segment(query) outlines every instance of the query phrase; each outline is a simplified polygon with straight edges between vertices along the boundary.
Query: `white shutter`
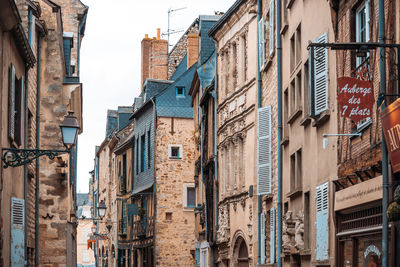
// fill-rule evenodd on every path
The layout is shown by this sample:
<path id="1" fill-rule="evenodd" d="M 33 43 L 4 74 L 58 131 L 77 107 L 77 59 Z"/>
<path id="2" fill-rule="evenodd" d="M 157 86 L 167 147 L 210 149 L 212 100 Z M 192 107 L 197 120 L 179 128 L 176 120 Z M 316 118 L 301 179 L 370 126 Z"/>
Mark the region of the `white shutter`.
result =
<path id="1" fill-rule="evenodd" d="M 314 102 L 315 108 L 314 106 L 315 115 L 318 115 L 324 111 L 328 109 L 328 49 L 321 47 L 315 47 L 314 50 Z M 325 33 L 319 37 L 315 41 L 315 43 L 325 43 L 328 41 L 328 37 L 327 33 Z"/>
<path id="2" fill-rule="evenodd" d="M 369 42 L 370 40 L 370 1 L 368 0 L 365 3 L 365 8 L 366 24 L 366 42 Z"/>
<path id="3" fill-rule="evenodd" d="M 274 8 L 275 0 L 271 0 L 270 3 L 270 13 L 269 30 L 269 54 L 271 55 L 274 51 L 274 43 L 275 45 L 274 36 L 274 30 L 275 26 L 274 22 L 275 14 Z"/>
<path id="4" fill-rule="evenodd" d="M 267 106 L 258 109 L 257 126 L 258 143 L 257 156 L 257 194 L 259 195 L 272 194 L 272 152 L 271 143 L 272 131 L 271 106 Z"/>
<path id="5" fill-rule="evenodd" d="M 8 96 L 9 102 L 8 112 L 9 116 L 9 137 L 14 140 L 15 136 L 15 86 L 15 69 L 13 65 L 12 64 L 9 70 L 9 98 Z"/>
<path id="6" fill-rule="evenodd" d="M 259 54 L 259 65 L 260 71 L 263 66 L 264 66 L 265 62 L 265 25 L 264 20 L 262 17 L 258 23 L 258 36 Z"/>
<path id="7" fill-rule="evenodd" d="M 270 262 L 272 265 L 275 261 L 275 210 L 276 209 L 272 208 L 270 210 Z"/>
<path id="8" fill-rule="evenodd" d="M 24 199 L 15 198 L 11 198 L 11 266 L 24 266 L 25 260 L 25 248 L 24 250 L 25 244 L 25 220 L 24 216 L 25 210 L 25 206 Z"/>
<path id="9" fill-rule="evenodd" d="M 328 205 L 329 197 L 329 183 L 327 182 L 316 188 L 316 248 L 316 260 L 328 260 L 329 236 L 329 227 L 328 223 L 329 215 L 329 203 Z"/>
<path id="10" fill-rule="evenodd" d="M 265 244 L 266 240 L 265 241 L 266 237 L 265 231 L 266 225 L 266 218 L 265 213 L 261 213 L 260 222 L 261 242 L 260 247 L 261 253 L 260 258 L 261 256 L 261 264 L 265 264 L 265 260 L 266 256 L 265 254 L 266 250 Z"/>

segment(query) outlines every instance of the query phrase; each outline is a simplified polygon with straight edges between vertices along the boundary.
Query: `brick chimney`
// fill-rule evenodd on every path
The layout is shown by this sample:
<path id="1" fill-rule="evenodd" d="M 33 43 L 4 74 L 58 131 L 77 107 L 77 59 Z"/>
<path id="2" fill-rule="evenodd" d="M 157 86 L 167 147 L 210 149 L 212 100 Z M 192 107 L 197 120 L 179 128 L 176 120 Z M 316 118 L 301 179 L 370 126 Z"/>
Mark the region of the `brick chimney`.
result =
<path id="1" fill-rule="evenodd" d="M 148 36 L 148 34 L 146 34 L 141 43 L 141 84 L 142 86 L 144 82 L 148 77 L 149 79 L 149 67 L 150 61 L 151 41 L 152 41 Z"/>
<path id="2" fill-rule="evenodd" d="M 194 64 L 198 61 L 199 47 L 199 36 L 196 34 L 188 34 L 187 41 L 187 69 L 188 69 Z"/>
<path id="3" fill-rule="evenodd" d="M 155 79 L 160 79 L 167 80 L 168 76 L 168 41 L 160 39 L 160 27 L 157 30 L 157 37 L 151 40 L 151 45 L 149 73 L 149 77 Z"/>

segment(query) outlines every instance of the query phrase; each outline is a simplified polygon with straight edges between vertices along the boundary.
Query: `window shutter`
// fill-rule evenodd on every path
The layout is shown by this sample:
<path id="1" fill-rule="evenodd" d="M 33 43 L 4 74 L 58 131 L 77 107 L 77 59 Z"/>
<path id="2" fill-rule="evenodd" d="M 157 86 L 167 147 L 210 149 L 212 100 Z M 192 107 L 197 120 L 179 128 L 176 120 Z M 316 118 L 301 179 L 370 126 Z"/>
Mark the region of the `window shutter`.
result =
<path id="1" fill-rule="evenodd" d="M 271 0 L 270 3 L 270 13 L 269 30 L 269 54 L 271 55 L 274 51 L 274 43 L 275 45 L 274 36 L 274 30 L 275 26 L 274 21 L 274 17 L 275 13 L 274 8 L 275 0 Z"/>
<path id="2" fill-rule="evenodd" d="M 263 66 L 264 66 L 265 60 L 265 41 L 264 20 L 262 17 L 258 23 L 258 36 L 259 52 L 258 57 L 259 55 L 259 65 L 260 71 Z"/>
<path id="3" fill-rule="evenodd" d="M 313 83 L 314 89 L 314 107 L 315 115 L 318 115 L 324 111 L 328 109 L 328 49 L 320 47 L 315 47 L 314 50 L 314 85 Z M 327 33 L 325 33 L 319 37 L 315 41 L 315 43 L 325 43 L 328 41 L 328 37 Z"/>
<path id="4" fill-rule="evenodd" d="M 15 126 L 15 138 L 18 145 L 21 145 L 23 142 L 23 129 L 24 107 L 23 109 L 24 103 L 24 78 L 23 75 L 19 81 L 18 90 L 18 92 L 16 92 L 17 97 L 16 108 Z"/>
<path id="5" fill-rule="evenodd" d="M 196 247 L 195 252 L 195 267 L 199 267 L 200 265 L 200 249 Z"/>
<path id="6" fill-rule="evenodd" d="M 24 199 L 11 198 L 11 266 L 24 266 L 25 261 L 24 246 L 25 245 L 24 238 L 25 238 L 24 231 L 25 220 L 24 217 L 25 207 Z"/>
<path id="7" fill-rule="evenodd" d="M 327 182 L 316 188 L 316 243 L 317 241 L 316 248 L 316 260 L 328 260 L 329 233 L 329 228 L 328 223 L 329 215 L 329 207 L 328 203 L 329 197 L 329 183 Z"/>
<path id="8" fill-rule="evenodd" d="M 270 262 L 271 264 L 275 262 L 275 210 L 276 209 L 272 208 L 270 210 Z"/>
<path id="9" fill-rule="evenodd" d="M 257 171 L 257 194 L 259 195 L 272 194 L 272 163 L 271 140 L 272 133 L 271 128 L 272 128 L 271 113 L 271 106 L 267 106 L 258 109 L 258 116 L 257 120 L 258 130 L 258 147 L 257 154 L 258 158 Z"/>
<path id="10" fill-rule="evenodd" d="M 9 105 L 8 109 L 9 119 L 9 136 L 13 141 L 15 137 L 15 69 L 13 65 L 12 64 L 9 70 Z"/>
<path id="11" fill-rule="evenodd" d="M 315 101 L 314 96 L 314 92 L 313 87 L 314 89 L 313 81 L 312 77 L 314 76 L 314 70 L 312 64 L 312 51 L 314 51 L 313 48 L 309 48 L 308 70 L 308 112 L 308 116 L 312 117 L 313 118 L 315 117 L 314 106 Z"/>
<path id="12" fill-rule="evenodd" d="M 365 13 L 366 19 L 366 42 L 369 42 L 370 40 L 370 1 L 368 0 L 365 3 L 365 11 L 366 15 Z"/>
<path id="13" fill-rule="evenodd" d="M 266 218 L 265 213 L 261 213 L 260 222 L 261 242 L 260 246 L 261 254 L 261 264 L 265 264 L 266 252 L 265 241 L 266 243 L 266 235 L 265 231 L 266 225 Z"/>

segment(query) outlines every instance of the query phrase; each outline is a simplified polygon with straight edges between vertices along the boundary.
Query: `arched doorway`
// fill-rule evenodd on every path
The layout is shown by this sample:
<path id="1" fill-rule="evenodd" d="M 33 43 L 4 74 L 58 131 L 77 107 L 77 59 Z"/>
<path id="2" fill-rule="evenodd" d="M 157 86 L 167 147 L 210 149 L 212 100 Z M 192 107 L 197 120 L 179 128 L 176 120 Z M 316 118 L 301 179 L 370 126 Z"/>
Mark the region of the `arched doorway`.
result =
<path id="1" fill-rule="evenodd" d="M 248 249 L 245 241 L 242 237 L 238 237 L 234 248 L 234 266 L 237 267 L 248 267 L 249 265 Z"/>

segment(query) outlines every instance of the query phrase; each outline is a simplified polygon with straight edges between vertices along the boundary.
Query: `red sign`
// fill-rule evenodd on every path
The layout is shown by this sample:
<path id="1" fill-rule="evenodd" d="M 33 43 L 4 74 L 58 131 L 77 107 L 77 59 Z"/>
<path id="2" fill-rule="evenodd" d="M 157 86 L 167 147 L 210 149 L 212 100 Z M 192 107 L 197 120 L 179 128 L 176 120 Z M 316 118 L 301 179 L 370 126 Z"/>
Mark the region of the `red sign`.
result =
<path id="1" fill-rule="evenodd" d="M 107 235 L 103 235 L 97 234 L 96 235 L 92 235 L 90 236 L 90 240 L 105 240 L 107 239 Z"/>
<path id="2" fill-rule="evenodd" d="M 340 113 L 342 117 L 346 117 L 351 119 L 355 123 L 372 116 L 372 109 L 375 102 L 374 97 L 373 85 L 372 81 L 365 81 L 350 77 L 342 77 L 338 78 L 338 82 L 339 92 L 337 98 L 338 102 L 340 106 Z"/>
<path id="3" fill-rule="evenodd" d="M 398 99 L 381 112 L 382 125 L 385 138 L 386 144 L 389 154 L 391 162 L 393 173 L 400 172 L 400 99 Z"/>

